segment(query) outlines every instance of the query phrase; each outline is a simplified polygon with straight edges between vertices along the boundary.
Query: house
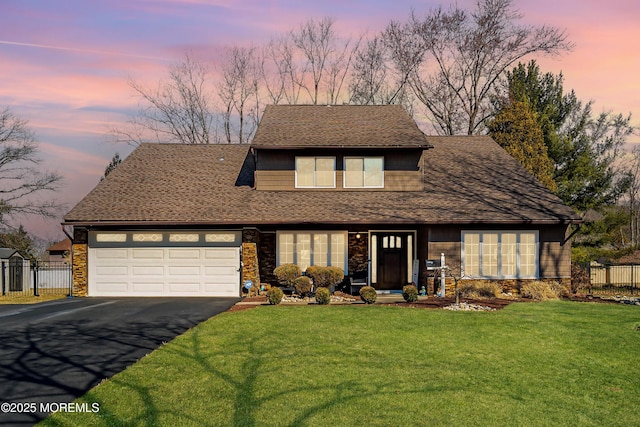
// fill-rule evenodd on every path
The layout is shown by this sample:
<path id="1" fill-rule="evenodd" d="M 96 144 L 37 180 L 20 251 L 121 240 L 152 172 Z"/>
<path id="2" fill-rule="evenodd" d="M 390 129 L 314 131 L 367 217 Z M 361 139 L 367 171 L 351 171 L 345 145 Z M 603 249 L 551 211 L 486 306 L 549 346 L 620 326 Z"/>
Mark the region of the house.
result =
<path id="1" fill-rule="evenodd" d="M 275 284 L 273 269 L 283 263 L 297 263 L 303 270 L 310 265 L 333 265 L 341 267 L 349 277 L 359 276 L 380 291 L 397 291 L 411 282 L 431 287 L 425 260 L 438 259 L 443 252 L 449 266 L 456 266 L 465 278 L 500 280 L 506 290 L 527 279 L 570 281 L 569 226 L 581 218 L 538 182 L 488 136 L 426 137 L 401 106 L 330 106 L 286 105 L 267 107 L 251 145 L 205 145 L 143 144 L 65 216 L 63 226 L 73 226 L 74 291 L 76 295 L 105 296 L 203 295 L 239 296 L 243 282 Z"/>
<path id="2" fill-rule="evenodd" d="M 48 260 L 50 262 L 67 262 L 69 255 L 71 252 L 71 239 L 65 237 L 65 239 L 54 244 L 47 248 Z"/>
<path id="3" fill-rule="evenodd" d="M 30 279 L 29 274 L 29 262 L 18 250 L 10 248 L 0 248 L 0 262 L 2 270 L 2 276 L 0 276 L 2 289 L 2 295 L 4 295 L 8 292 L 22 292 L 24 288 L 28 288 Z"/>

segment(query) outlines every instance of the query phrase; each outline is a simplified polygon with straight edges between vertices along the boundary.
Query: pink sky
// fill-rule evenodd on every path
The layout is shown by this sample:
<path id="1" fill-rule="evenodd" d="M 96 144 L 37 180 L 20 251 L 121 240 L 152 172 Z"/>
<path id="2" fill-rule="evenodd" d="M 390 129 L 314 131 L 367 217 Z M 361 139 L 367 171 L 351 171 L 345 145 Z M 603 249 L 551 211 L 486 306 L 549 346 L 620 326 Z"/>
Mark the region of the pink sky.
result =
<path id="1" fill-rule="evenodd" d="M 213 59 L 221 47 L 236 44 L 261 44 L 276 34 L 293 28 L 310 18 L 332 17 L 343 36 L 356 36 L 367 30 L 371 35 L 384 28 L 390 19 L 406 21 L 412 7 L 419 15 L 440 4 L 448 8 L 449 2 L 433 0 L 358 1 L 202 0 L 112 0 L 105 2 L 82 0 L 53 1 L 41 0 L 3 0 L 0 8 L 0 107 L 7 106 L 29 122 L 36 133 L 45 168 L 59 171 L 65 178 L 65 185 L 59 196 L 70 208 L 96 185 L 114 152 L 126 156 L 133 148 L 108 142 L 108 128 L 123 122 L 138 102 L 125 82 L 128 76 L 153 84 L 163 77 L 168 65 L 182 57 L 187 50 L 210 54 Z M 640 3 L 636 0 L 537 0 L 513 0 L 523 16 L 522 23 L 534 25 L 546 24 L 565 29 L 576 46 L 575 50 L 556 59 L 538 58 L 542 72 L 564 73 L 566 90 L 574 89 L 580 100 L 595 100 L 594 112 L 609 111 L 633 114 L 633 124 L 640 126 L 640 25 Z M 24 220 L 26 229 L 48 240 L 63 237 L 60 229 L 61 216 L 54 220 Z M 470 0 L 457 0 L 460 6 L 471 9 L 476 2 Z M 636 135 L 629 142 L 640 142 Z"/>

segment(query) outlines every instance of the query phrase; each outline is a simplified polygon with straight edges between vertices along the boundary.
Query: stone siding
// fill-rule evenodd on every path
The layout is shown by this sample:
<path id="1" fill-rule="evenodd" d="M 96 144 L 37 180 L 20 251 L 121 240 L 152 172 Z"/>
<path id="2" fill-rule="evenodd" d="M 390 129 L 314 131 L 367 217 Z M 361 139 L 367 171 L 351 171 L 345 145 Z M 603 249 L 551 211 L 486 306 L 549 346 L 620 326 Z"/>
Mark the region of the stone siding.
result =
<path id="1" fill-rule="evenodd" d="M 258 247 L 259 273 L 262 283 L 266 284 L 275 285 L 278 283 L 273 273 L 276 266 L 276 233 L 262 233 L 260 236 L 260 241 Z"/>
<path id="2" fill-rule="evenodd" d="M 88 245 L 85 243 L 74 243 L 72 246 L 73 259 L 72 260 L 73 290 L 73 297 L 83 297 L 88 295 Z"/>
<path id="3" fill-rule="evenodd" d="M 256 243 L 243 242 L 242 245 L 242 280 L 243 292 L 245 291 L 244 282 L 250 279 L 253 285 L 249 292 L 250 295 L 256 293 L 260 288 L 260 279 L 257 248 Z"/>
<path id="4" fill-rule="evenodd" d="M 542 278 L 540 279 L 516 279 L 490 280 L 499 284 L 502 288 L 503 293 L 509 293 L 515 296 L 521 295 L 520 294 L 521 287 L 523 283 L 536 281 L 550 283 L 554 282 L 562 284 L 568 295 L 571 290 L 571 279 L 567 278 L 549 279 Z M 445 290 L 446 296 L 454 296 L 455 286 L 454 282 L 452 278 L 446 278 Z M 460 281 L 466 283 L 475 282 L 482 282 L 487 280 L 468 280 Z M 431 296 L 433 289 L 433 284 L 428 291 Z M 438 292 L 439 290 L 439 283 L 438 285 Z"/>
<path id="5" fill-rule="evenodd" d="M 354 234 L 350 233 L 348 237 L 348 274 L 352 275 L 357 272 L 364 272 L 368 271 L 368 233 L 361 233 L 359 238 Z"/>

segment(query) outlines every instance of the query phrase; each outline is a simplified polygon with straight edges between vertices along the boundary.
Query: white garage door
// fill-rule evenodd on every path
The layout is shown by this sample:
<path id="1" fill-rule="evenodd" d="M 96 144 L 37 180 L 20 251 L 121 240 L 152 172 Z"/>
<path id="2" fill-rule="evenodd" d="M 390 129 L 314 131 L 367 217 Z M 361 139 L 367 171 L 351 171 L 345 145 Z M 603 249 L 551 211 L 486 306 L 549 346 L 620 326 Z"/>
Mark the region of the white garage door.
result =
<path id="1" fill-rule="evenodd" d="M 240 251 L 238 247 L 95 247 L 89 249 L 88 271 L 89 277 L 89 296 L 238 296 L 240 292 Z"/>

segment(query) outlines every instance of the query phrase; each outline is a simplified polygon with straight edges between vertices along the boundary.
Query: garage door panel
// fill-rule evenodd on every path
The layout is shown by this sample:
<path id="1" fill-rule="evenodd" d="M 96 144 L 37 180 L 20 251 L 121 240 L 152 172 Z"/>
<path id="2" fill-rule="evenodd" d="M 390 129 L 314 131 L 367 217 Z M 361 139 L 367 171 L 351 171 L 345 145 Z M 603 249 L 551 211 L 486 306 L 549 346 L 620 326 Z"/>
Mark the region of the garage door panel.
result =
<path id="1" fill-rule="evenodd" d="M 127 266 L 107 265 L 103 266 L 96 267 L 96 274 L 102 277 L 119 276 L 123 276 L 125 277 L 129 274 L 129 270 Z"/>
<path id="2" fill-rule="evenodd" d="M 168 250 L 168 258 L 172 260 L 177 259 L 183 260 L 184 259 L 200 259 L 202 250 L 197 248 L 195 249 L 176 248 Z"/>
<path id="3" fill-rule="evenodd" d="M 138 294 L 141 295 L 147 295 L 151 294 L 164 295 L 164 282 L 131 282 L 131 290 L 134 295 Z"/>
<path id="4" fill-rule="evenodd" d="M 169 289 L 168 289 L 170 293 L 178 294 L 183 293 L 181 294 L 199 295 L 201 292 L 201 287 L 200 282 L 171 282 L 167 284 Z"/>
<path id="5" fill-rule="evenodd" d="M 133 248 L 89 248 L 89 296 L 238 296 L 240 291 L 239 248 L 211 248 L 182 248 L 137 247 Z"/>
<path id="6" fill-rule="evenodd" d="M 219 248 L 213 249 L 209 248 L 204 250 L 206 260 L 207 259 L 225 259 L 232 260 L 236 259 L 237 248 Z"/>
<path id="7" fill-rule="evenodd" d="M 140 266 L 136 265 L 131 268 L 131 273 L 134 277 L 145 276 L 164 276 L 165 272 L 165 268 L 162 266 Z"/>
<path id="8" fill-rule="evenodd" d="M 133 248 L 131 250 L 132 258 L 139 260 L 144 260 L 146 259 L 155 261 L 164 259 L 164 250 L 161 248 Z"/>
<path id="9" fill-rule="evenodd" d="M 238 274 L 238 270 L 234 267 L 204 267 L 204 276 L 208 278 L 211 277 L 225 277 L 230 278 L 228 277 L 235 278 Z"/>
<path id="10" fill-rule="evenodd" d="M 103 282 L 95 282 L 95 290 L 101 295 L 119 295 L 128 291 L 128 282 L 122 281 L 107 281 Z"/>
<path id="11" fill-rule="evenodd" d="M 128 249 L 105 248 L 99 248 L 94 250 L 94 258 L 101 260 L 121 260 L 129 258 Z"/>

